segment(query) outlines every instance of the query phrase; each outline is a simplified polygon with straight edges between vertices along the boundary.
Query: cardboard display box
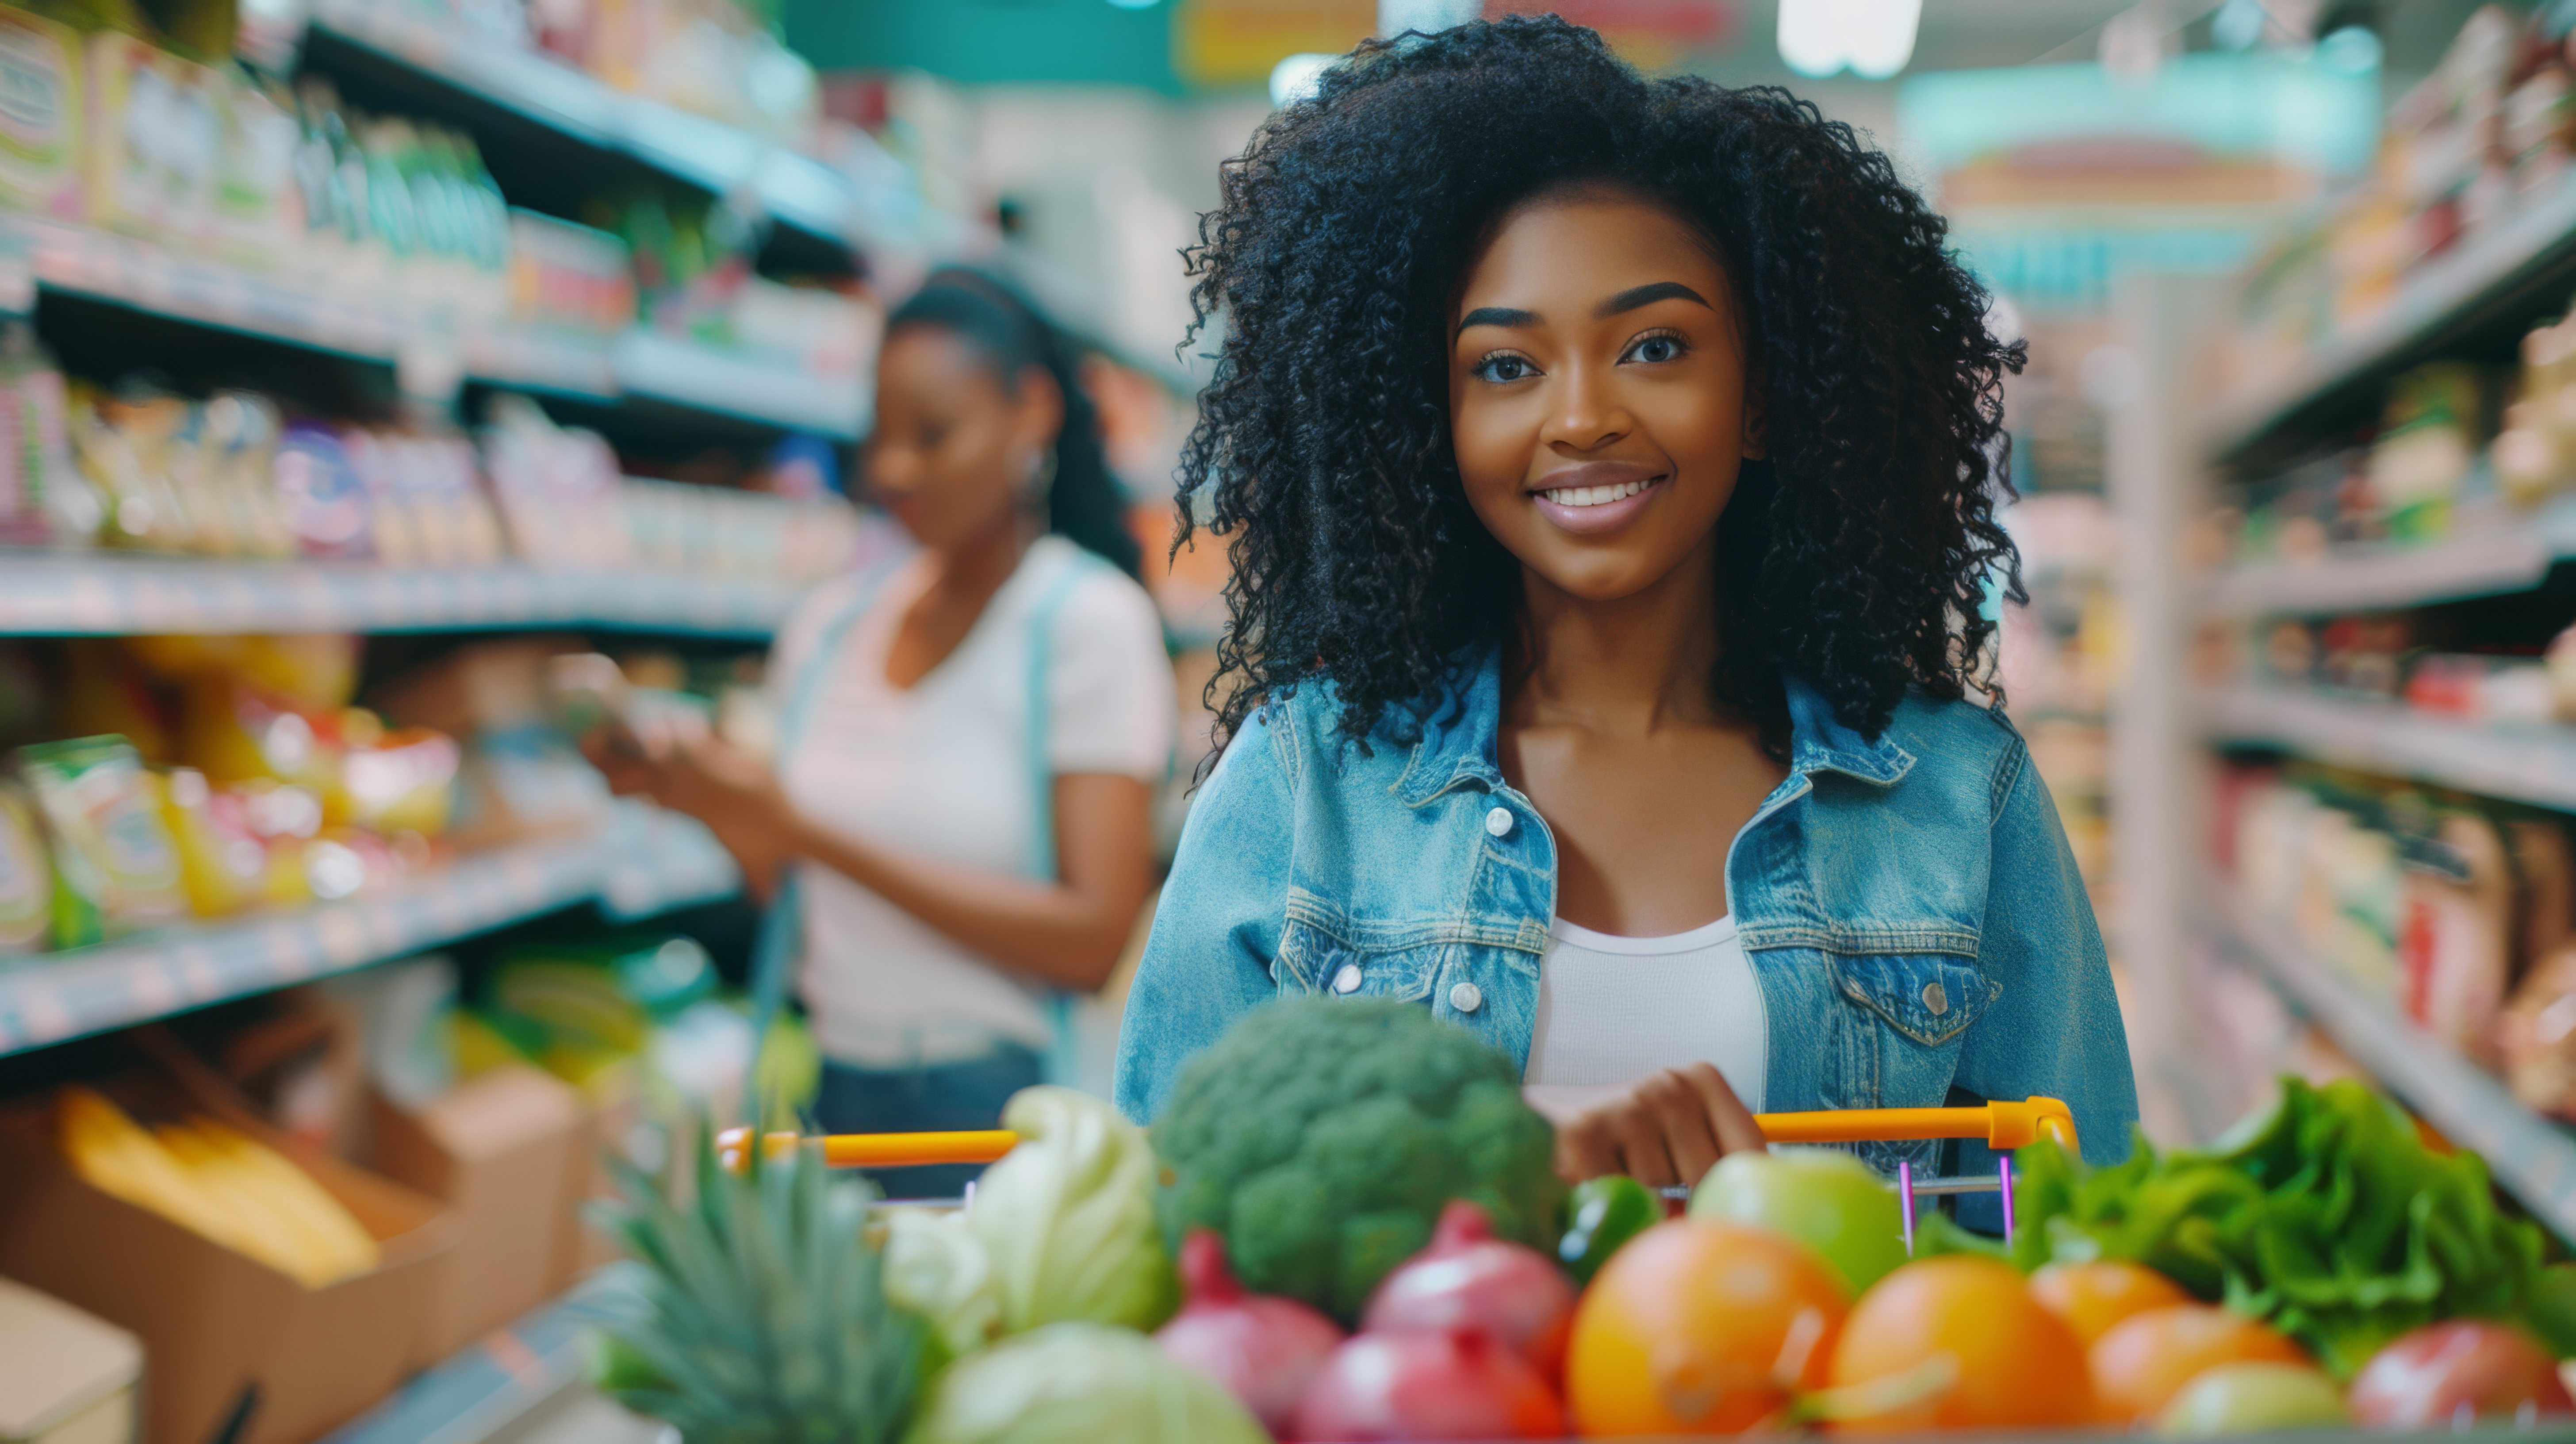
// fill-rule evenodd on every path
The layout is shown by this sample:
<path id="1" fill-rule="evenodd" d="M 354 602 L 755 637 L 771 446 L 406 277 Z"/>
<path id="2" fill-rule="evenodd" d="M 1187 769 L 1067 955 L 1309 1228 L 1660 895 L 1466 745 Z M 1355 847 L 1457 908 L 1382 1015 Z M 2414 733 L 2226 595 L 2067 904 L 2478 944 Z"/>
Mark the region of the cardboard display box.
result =
<path id="1" fill-rule="evenodd" d="M 459 1227 L 459 1240 L 430 1296 L 415 1359 L 424 1365 L 445 1358 L 483 1334 L 529 1311 L 560 1290 L 569 1265 L 559 1255 L 567 1245 L 566 1221 L 580 1202 L 576 1186 L 589 1134 L 582 1098 L 573 1087 L 534 1067 L 510 1064 L 473 1077 L 414 1114 L 378 1096 L 371 1102 L 372 1166 L 386 1176 L 446 1203 Z"/>
<path id="2" fill-rule="evenodd" d="M 327 1156 L 298 1149 L 233 1100 L 206 1092 L 202 1077 L 184 1089 L 169 1075 L 109 1091 L 147 1121 L 198 1112 L 217 1118 L 287 1156 L 344 1204 L 383 1245 L 378 1269 L 315 1290 L 155 1214 L 92 1188 L 75 1174 L 55 1144 L 49 1110 L 30 1110 L 0 1122 L 0 1271 L 141 1337 L 148 1367 L 143 1444 L 202 1444 L 228 1432 L 235 1444 L 305 1444 L 372 1405 L 398 1385 L 417 1357 L 416 1340 L 458 1229 L 436 1201 Z"/>

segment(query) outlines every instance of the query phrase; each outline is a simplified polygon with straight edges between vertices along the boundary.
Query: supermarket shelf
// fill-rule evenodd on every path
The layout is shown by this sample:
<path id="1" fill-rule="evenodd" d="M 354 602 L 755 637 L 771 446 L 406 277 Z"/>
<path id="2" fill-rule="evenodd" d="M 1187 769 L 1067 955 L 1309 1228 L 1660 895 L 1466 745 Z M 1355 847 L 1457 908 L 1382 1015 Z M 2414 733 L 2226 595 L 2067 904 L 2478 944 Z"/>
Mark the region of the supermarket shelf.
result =
<path id="1" fill-rule="evenodd" d="M 587 1362 L 584 1336 L 594 1324 L 611 1320 L 637 1307 L 632 1287 L 621 1282 L 622 1270 L 614 1266 L 419 1375 L 374 1408 L 323 1438 L 322 1444 L 479 1444 L 509 1428 L 555 1397 L 583 1381 Z"/>
<path id="2" fill-rule="evenodd" d="M 28 310 L 37 288 L 96 299 L 187 322 L 373 361 L 418 364 L 428 373 L 609 402 L 630 395 L 783 428 L 804 429 L 855 440 L 865 418 L 866 396 L 855 382 L 824 378 L 784 362 L 738 356 L 637 330 L 615 338 L 505 323 L 468 326 L 409 307 L 383 304 L 293 273 L 258 271 L 142 239 L 22 214 L 0 214 L 0 310 Z"/>
<path id="3" fill-rule="evenodd" d="M 401 887 L 379 894 L 231 923 L 185 927 L 77 952 L 20 959 L 0 969 L 0 1057 L 387 960 L 581 902 L 601 900 L 614 917 L 632 918 L 725 896 L 738 885 L 738 873 L 711 835 L 693 821 L 622 803 L 606 824 L 583 835 L 528 842 L 469 855 Z"/>
<path id="4" fill-rule="evenodd" d="M 870 397 L 859 379 L 790 368 L 776 362 L 734 357 L 636 328 L 620 337 L 614 350 L 613 369 L 619 388 L 628 394 L 819 433 L 845 440 L 857 440 L 866 426 Z"/>
<path id="5" fill-rule="evenodd" d="M 855 195 L 838 172 L 761 137 L 656 101 L 628 95 L 540 52 L 476 38 L 462 27 L 425 21 L 384 0 L 319 0 L 312 23 L 336 36 L 597 148 L 620 152 L 717 195 L 753 195 L 770 216 L 812 234 L 846 244 L 856 221 Z"/>
<path id="6" fill-rule="evenodd" d="M 2214 460 L 2226 462 L 2300 420 L 2304 413 L 2369 386 L 2422 359 L 2469 324 L 2532 293 L 2534 288 L 2563 284 L 2567 263 L 2576 257 L 2576 183 L 2570 183 L 2412 273 L 2387 305 L 2370 320 L 2310 349 L 2301 359 L 2214 408 L 2204 431 L 2205 447 Z M 2566 297 L 2554 294 L 2547 299 L 2562 308 Z"/>
<path id="7" fill-rule="evenodd" d="M 2204 730 L 2219 742 L 2275 746 L 2317 760 L 2546 807 L 2576 810 L 2576 728 L 2544 726 L 2490 726 L 2423 713 L 2397 704 L 2338 698 L 2286 689 L 2246 687 L 2203 694 Z"/>
<path id="8" fill-rule="evenodd" d="M 2576 556 L 2576 506 L 2562 502 L 2514 524 L 2418 544 L 2375 544 L 2341 547 L 2309 562 L 2275 561 L 2232 567 L 2207 586 L 2199 602 L 2204 616 L 2239 617 L 2269 614 L 2317 614 L 2347 610 L 2401 607 L 2526 590 L 2538 584 L 2554 562 Z"/>
<path id="9" fill-rule="evenodd" d="M 558 571 L 513 564 L 482 568 L 405 568 L 362 563 L 246 562 L 109 553 L 0 552 L 0 635 L 89 635 L 341 631 L 384 632 L 484 628 L 593 627 L 766 640 L 800 595 L 785 582 L 656 573 L 649 571 Z"/>
<path id="10" fill-rule="evenodd" d="M 2483 1157 L 2497 1180 L 2561 1238 L 2576 1238 L 2576 1140 L 2513 1100 L 2500 1083 L 2383 1006 L 2369 1000 L 2322 961 L 2310 956 L 2291 936 L 2243 904 L 2232 887 L 2214 880 L 2208 890 L 2218 901 L 2214 916 L 2226 943 L 2255 964 L 2358 1063 L 2460 1147 Z"/>

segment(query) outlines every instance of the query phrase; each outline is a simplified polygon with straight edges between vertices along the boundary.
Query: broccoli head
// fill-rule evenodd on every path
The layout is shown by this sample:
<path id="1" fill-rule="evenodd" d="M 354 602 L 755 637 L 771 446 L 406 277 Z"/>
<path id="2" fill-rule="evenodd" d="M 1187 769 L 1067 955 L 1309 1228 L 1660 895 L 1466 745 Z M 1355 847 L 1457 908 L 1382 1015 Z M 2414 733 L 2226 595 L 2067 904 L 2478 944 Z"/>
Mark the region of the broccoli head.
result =
<path id="1" fill-rule="evenodd" d="M 1438 1213 L 1453 1198 L 1469 1199 L 1484 1208 L 1495 1233 L 1552 1254 L 1567 1190 L 1553 1170 L 1553 1129 L 1521 1099 L 1518 1074 L 1511 1061 L 1465 1030 L 1436 1020 L 1418 1006 L 1387 1000 L 1299 998 L 1268 1004 L 1248 1015 L 1184 1069 L 1151 1136 L 1164 1169 L 1159 1214 L 1172 1249 L 1191 1227 L 1211 1227 L 1224 1239 L 1235 1276 L 1249 1289 L 1300 1298 L 1351 1324 L 1384 1274 L 1428 1243 Z"/>

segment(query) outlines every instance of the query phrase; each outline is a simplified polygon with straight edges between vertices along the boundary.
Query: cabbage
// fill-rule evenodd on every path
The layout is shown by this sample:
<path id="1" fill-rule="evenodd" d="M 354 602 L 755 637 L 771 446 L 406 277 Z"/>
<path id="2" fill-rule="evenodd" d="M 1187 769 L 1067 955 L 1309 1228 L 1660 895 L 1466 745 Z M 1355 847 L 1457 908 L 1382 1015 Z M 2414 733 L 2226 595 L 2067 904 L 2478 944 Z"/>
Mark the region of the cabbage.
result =
<path id="1" fill-rule="evenodd" d="M 937 1376 L 905 1444 L 1090 1444 L 1113 1440 L 1126 1444 L 1268 1444 L 1269 1437 L 1236 1399 L 1220 1385 L 1168 1358 L 1149 1337 L 1126 1329 L 1073 1321 L 1045 1326 L 958 1360 Z"/>
<path id="2" fill-rule="evenodd" d="M 1178 1308 L 1179 1284 L 1159 1229 L 1154 1203 L 1157 1166 L 1147 1135 L 1104 1101 L 1070 1089 L 1039 1085 L 1012 1097 L 1001 1120 L 1023 1140 L 983 1175 L 967 1213 L 966 1229 L 986 1247 L 1005 1334 L 1016 1334 L 1051 1322 L 1082 1320 L 1151 1331 Z"/>
<path id="3" fill-rule="evenodd" d="M 921 1317 L 929 1326 L 942 1359 L 978 1352 L 1001 1333 L 1001 1306 L 994 1290 L 990 1260 L 981 1241 L 969 1232 L 962 1214 L 911 1207 L 890 1207 L 880 1211 L 888 1228 L 883 1249 L 883 1286 L 887 1299 Z"/>

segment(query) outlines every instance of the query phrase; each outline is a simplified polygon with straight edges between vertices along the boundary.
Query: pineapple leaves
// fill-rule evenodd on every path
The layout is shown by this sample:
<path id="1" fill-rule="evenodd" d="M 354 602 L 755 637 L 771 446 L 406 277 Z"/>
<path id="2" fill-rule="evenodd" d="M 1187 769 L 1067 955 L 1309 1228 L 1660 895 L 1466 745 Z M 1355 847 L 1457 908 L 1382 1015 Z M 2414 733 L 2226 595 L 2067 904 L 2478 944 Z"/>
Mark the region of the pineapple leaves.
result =
<path id="1" fill-rule="evenodd" d="M 617 1169 L 624 1200 L 610 1226 L 644 1268 L 643 1308 L 634 1319 L 607 1325 L 599 1385 L 631 1410 L 670 1422 L 690 1444 L 890 1444 L 899 1439 L 913 1404 L 924 1331 L 917 1320 L 884 1299 L 879 1254 L 864 1237 L 873 1190 L 860 1180 L 832 1181 L 815 1146 L 772 1158 L 755 1149 L 743 1174 L 726 1171 L 703 1129 L 687 1200 L 677 1203 L 647 1175 L 621 1164 Z"/>

